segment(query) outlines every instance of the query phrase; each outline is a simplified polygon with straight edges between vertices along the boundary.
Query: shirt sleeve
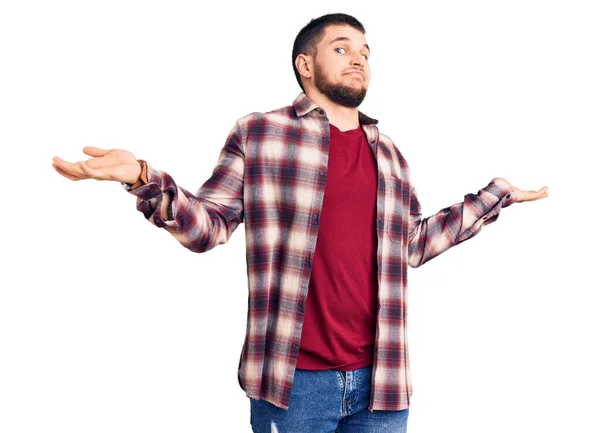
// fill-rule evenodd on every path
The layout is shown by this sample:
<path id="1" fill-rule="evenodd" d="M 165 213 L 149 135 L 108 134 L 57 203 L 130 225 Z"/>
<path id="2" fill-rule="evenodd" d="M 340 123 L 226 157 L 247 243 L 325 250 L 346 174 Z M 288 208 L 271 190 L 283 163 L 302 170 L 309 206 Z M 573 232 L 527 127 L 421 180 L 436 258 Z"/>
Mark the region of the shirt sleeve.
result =
<path id="1" fill-rule="evenodd" d="M 462 202 L 446 208 L 427 218 L 421 218 L 421 207 L 414 186 L 410 190 L 409 241 L 408 254 L 409 267 L 418 267 L 447 250 L 451 247 L 471 238 L 481 231 L 483 226 L 496 221 L 502 208 L 510 206 L 514 201 L 511 193 L 513 189 L 505 181 L 498 180 L 490 182 L 486 187 L 479 190 L 477 194 L 468 193 Z"/>
<path id="2" fill-rule="evenodd" d="M 154 169 L 148 163 L 146 169 L 147 182 L 139 186 L 122 183 L 124 189 L 137 197 L 136 206 L 149 222 L 157 227 L 165 229 L 185 247 L 200 254 L 228 241 L 233 232 L 243 220 L 243 180 L 245 153 L 243 131 L 238 120 L 229 134 L 225 144 L 220 152 L 217 163 L 209 179 L 205 181 L 195 194 L 177 185 L 170 174 Z"/>

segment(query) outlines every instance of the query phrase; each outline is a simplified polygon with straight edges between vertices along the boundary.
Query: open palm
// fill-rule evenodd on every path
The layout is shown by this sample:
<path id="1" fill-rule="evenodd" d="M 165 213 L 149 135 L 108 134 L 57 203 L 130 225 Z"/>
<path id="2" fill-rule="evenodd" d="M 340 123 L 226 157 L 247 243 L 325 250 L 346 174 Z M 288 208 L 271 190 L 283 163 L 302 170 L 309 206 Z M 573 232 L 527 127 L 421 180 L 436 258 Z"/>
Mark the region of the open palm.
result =
<path id="1" fill-rule="evenodd" d="M 75 181 L 86 179 L 107 180 L 117 181 L 127 183 L 135 183 L 139 177 L 141 169 L 139 164 L 134 155 L 129 151 L 118 149 L 113 149 L 107 150 L 94 147 L 84 147 L 82 152 L 87 155 L 93 157 L 86 160 L 73 163 L 64 160 L 58 157 L 54 157 L 52 161 L 52 165 L 57 172 L 68 179 Z"/>
<path id="2" fill-rule="evenodd" d="M 521 190 L 515 187 L 503 178 L 497 177 L 492 180 L 495 182 L 503 182 L 507 184 L 511 190 L 511 194 L 514 202 L 520 202 L 533 201 L 548 197 L 548 188 L 549 187 L 545 186 L 538 190 Z"/>

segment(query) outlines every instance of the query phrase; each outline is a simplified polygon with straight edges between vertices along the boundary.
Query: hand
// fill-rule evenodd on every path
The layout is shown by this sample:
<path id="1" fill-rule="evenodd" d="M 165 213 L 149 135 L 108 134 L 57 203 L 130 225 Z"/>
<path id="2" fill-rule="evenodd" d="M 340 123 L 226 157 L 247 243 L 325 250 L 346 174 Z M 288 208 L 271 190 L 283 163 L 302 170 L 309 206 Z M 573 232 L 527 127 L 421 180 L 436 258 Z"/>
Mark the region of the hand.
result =
<path id="1" fill-rule="evenodd" d="M 524 191 L 512 186 L 509 182 L 502 178 L 497 177 L 493 179 L 493 182 L 506 183 L 511 190 L 511 194 L 514 202 L 520 202 L 533 201 L 548 197 L 548 188 L 546 185 L 537 191 L 533 190 Z"/>
<path id="2" fill-rule="evenodd" d="M 93 157 L 87 160 L 74 163 L 65 161 L 58 157 L 54 157 L 52 161 L 53 168 L 61 175 L 71 180 L 76 181 L 85 179 L 108 180 L 122 182 L 132 184 L 137 181 L 141 173 L 141 167 L 134 155 L 130 152 L 125 150 L 115 149 L 106 150 L 93 147 L 83 147 L 83 153 Z"/>

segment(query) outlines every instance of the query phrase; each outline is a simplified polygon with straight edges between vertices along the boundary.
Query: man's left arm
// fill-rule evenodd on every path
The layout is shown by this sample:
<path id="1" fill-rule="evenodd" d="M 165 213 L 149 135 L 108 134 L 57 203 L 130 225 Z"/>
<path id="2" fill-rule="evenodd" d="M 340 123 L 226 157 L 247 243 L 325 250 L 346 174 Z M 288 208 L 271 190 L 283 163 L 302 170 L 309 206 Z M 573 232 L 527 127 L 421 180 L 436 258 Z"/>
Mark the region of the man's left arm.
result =
<path id="1" fill-rule="evenodd" d="M 421 207 L 417 197 L 415 189 L 411 187 L 410 196 L 408 263 L 410 267 L 418 267 L 450 248 L 476 235 L 483 226 L 495 221 L 498 217 L 501 209 L 509 206 L 514 203 L 539 200 L 548 196 L 548 187 L 546 186 L 537 191 L 533 190 L 525 191 L 518 189 L 502 178 L 496 177 L 476 194 L 467 194 L 463 202 L 448 207 L 425 219 L 421 218 Z"/>

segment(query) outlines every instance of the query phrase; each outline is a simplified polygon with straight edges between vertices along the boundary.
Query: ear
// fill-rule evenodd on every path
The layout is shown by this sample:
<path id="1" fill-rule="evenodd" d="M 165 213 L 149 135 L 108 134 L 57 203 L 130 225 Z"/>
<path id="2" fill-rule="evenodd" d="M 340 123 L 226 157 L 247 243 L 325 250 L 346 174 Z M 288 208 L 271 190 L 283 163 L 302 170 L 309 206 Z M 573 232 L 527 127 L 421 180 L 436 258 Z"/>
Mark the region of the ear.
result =
<path id="1" fill-rule="evenodd" d="M 313 73 L 312 57 L 304 54 L 299 54 L 296 58 L 295 65 L 300 75 L 305 78 L 309 79 L 312 77 Z"/>

